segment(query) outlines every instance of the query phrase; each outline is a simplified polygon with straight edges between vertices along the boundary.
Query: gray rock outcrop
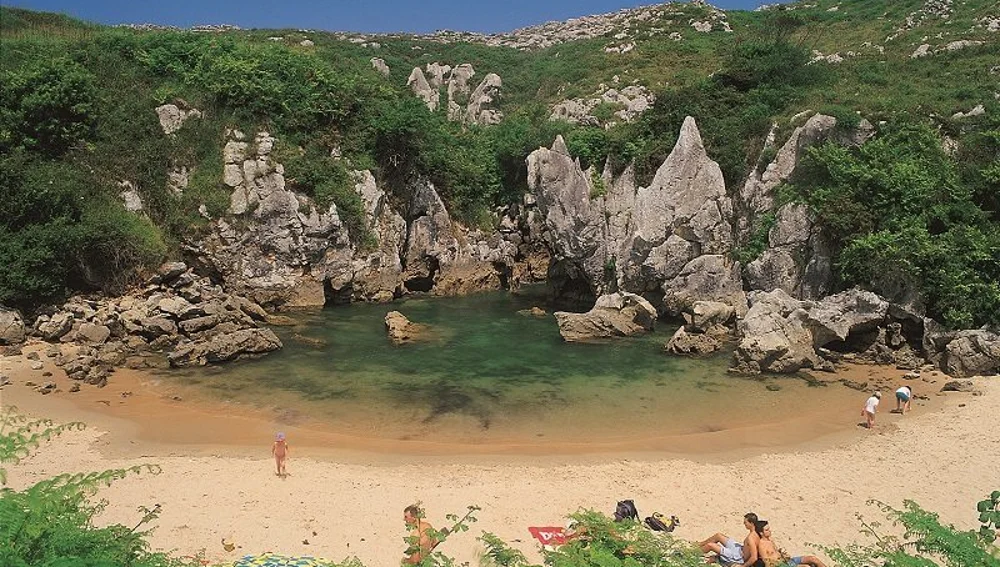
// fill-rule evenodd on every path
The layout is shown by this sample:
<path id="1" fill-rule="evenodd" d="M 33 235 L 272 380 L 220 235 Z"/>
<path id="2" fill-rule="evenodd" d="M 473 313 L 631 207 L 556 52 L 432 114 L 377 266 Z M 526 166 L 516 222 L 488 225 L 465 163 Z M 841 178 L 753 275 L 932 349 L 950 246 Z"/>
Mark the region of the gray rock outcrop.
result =
<path id="1" fill-rule="evenodd" d="M 715 335 L 704 333 L 690 333 L 682 325 L 672 336 L 664 348 L 667 353 L 678 355 L 703 355 L 710 354 L 719 350 L 722 346 L 722 342 Z"/>
<path id="2" fill-rule="evenodd" d="M 561 136 L 550 149 L 541 147 L 528 157 L 528 182 L 545 222 L 547 240 L 552 253 L 551 284 L 557 288 L 585 287 L 596 297 L 613 288 L 657 298 L 658 308 L 677 315 L 698 300 L 719 301 L 731 305 L 739 314 L 746 311 L 739 266 L 728 259 L 733 246 L 732 209 L 718 164 L 708 158 L 694 119 L 686 118 L 672 152 L 658 170 L 649 187 L 636 187 L 631 167 L 615 179 L 608 168 L 601 176 L 592 170 L 585 173 L 570 155 Z"/>
<path id="3" fill-rule="evenodd" d="M 795 129 L 789 139 L 778 151 L 774 159 L 763 170 L 755 169 L 741 188 L 734 207 L 737 213 L 739 242 L 746 244 L 754 230 L 762 230 L 761 224 L 767 214 L 774 214 L 774 221 L 767 234 L 768 248 L 756 259 L 749 263 L 743 273 L 750 288 L 768 291 L 780 288 L 794 298 L 805 299 L 818 299 L 827 295 L 833 288 L 832 262 L 834 250 L 829 240 L 815 221 L 807 206 L 797 203 L 787 203 L 775 211 L 775 191 L 782 184 L 792 179 L 807 148 L 829 140 L 845 145 L 860 145 L 872 136 L 874 129 L 864 118 L 857 129 L 847 132 L 838 132 L 836 118 L 816 113 L 802 126 Z"/>
<path id="4" fill-rule="evenodd" d="M 655 308 L 646 300 L 635 294 L 620 292 L 599 297 L 591 310 L 585 313 L 554 312 L 562 338 L 568 342 L 577 342 L 614 337 L 632 336 L 652 330 L 657 314 Z"/>
<path id="5" fill-rule="evenodd" d="M 19 344 L 24 341 L 26 334 L 24 322 L 18 311 L 0 306 L 0 345 L 14 345 Z"/>
<path id="6" fill-rule="evenodd" d="M 794 299 L 780 289 L 769 292 L 753 292 L 749 293 L 750 309 L 739 323 L 737 329 L 742 338 L 734 352 L 733 370 L 743 373 L 754 374 L 762 372 L 791 373 L 804 368 L 821 368 L 828 364 L 815 352 L 813 339 L 806 322 L 807 316 L 806 303 Z"/>
<path id="7" fill-rule="evenodd" d="M 886 349 L 884 363 L 895 363 L 894 349 L 909 352 L 903 339 L 894 339 L 891 348 L 886 345 L 886 328 L 894 328 L 898 336 L 901 325 L 890 326 L 890 304 L 872 292 L 854 289 L 830 296 L 818 302 L 796 300 L 779 288 L 769 292 L 756 291 L 750 293 L 751 308 L 737 326 L 741 339 L 734 354 L 733 370 L 745 373 L 771 372 L 784 373 L 794 372 L 803 368 L 831 370 L 831 364 L 819 354 L 819 349 L 833 345 L 843 345 L 849 348 L 856 343 L 872 349 L 872 356 L 877 355 L 875 342 Z"/>
<path id="8" fill-rule="evenodd" d="M 383 76 L 388 78 L 390 75 L 390 69 L 383 59 L 376 57 L 369 59 L 373 69 Z"/>
<path id="9" fill-rule="evenodd" d="M 173 134 L 180 129 L 187 120 L 193 118 L 201 118 L 202 114 L 199 110 L 184 108 L 175 104 L 164 104 L 155 109 L 162 129 L 165 134 L 169 135 Z"/>
<path id="10" fill-rule="evenodd" d="M 932 332 L 926 343 L 931 354 L 931 360 L 937 363 L 943 372 L 951 376 L 960 377 L 1000 374 L 1000 334 L 985 330 L 965 330 L 954 332 Z"/>
<path id="11" fill-rule="evenodd" d="M 472 65 L 467 63 L 451 66 L 435 62 L 426 64 L 424 71 L 419 66 L 413 69 L 408 79 L 407 84 L 416 96 L 425 102 L 429 110 L 434 111 L 441 105 L 441 89 L 444 88 L 446 93 L 445 108 L 449 120 L 466 124 L 491 125 L 499 123 L 503 116 L 498 107 L 503 80 L 497 75 L 490 72 L 473 90 L 471 81 L 476 72 Z"/>
<path id="12" fill-rule="evenodd" d="M 196 275 L 181 262 L 164 264 L 146 286 L 121 297 L 95 299 L 73 297 L 54 314 L 38 316 L 31 332 L 41 339 L 66 345 L 56 360 L 70 378 L 96 385 L 105 385 L 111 367 L 125 365 L 139 367 L 163 358 L 175 366 L 199 365 L 233 360 L 246 356 L 255 356 L 281 348 L 281 341 L 269 330 L 260 326 L 269 316 L 260 306 L 245 297 L 227 293 L 208 279 Z"/>

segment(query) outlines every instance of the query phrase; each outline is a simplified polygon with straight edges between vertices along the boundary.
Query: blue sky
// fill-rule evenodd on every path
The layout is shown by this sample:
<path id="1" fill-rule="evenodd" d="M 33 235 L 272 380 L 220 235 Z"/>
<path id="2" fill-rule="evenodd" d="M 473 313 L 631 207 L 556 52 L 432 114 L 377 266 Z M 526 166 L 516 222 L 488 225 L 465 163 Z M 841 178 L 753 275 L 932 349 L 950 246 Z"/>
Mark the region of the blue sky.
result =
<path id="1" fill-rule="evenodd" d="M 197 24 L 227 23 L 246 28 L 300 28 L 339 31 L 428 33 L 438 29 L 485 32 L 509 31 L 516 28 L 550 21 L 614 11 L 623 8 L 652 4 L 656 1 L 600 0 L 503 0 L 489 1 L 459 0 L 199 0 L 0 0 L 2 5 L 65 13 L 86 20 L 106 24 L 133 23 L 152 23 L 185 27 Z M 712 4 L 725 9 L 750 9 L 776 0 L 718 0 Z"/>

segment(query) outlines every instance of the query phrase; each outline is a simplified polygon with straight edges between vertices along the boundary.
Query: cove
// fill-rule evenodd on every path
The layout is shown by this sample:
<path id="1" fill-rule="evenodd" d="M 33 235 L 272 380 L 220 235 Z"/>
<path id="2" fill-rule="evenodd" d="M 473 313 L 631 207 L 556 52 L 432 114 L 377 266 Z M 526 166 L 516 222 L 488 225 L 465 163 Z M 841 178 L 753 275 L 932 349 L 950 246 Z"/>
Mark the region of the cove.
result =
<path id="1" fill-rule="evenodd" d="M 652 441 L 639 447 L 671 449 L 670 438 L 730 432 L 750 444 L 768 444 L 767 439 L 753 440 L 759 426 L 779 426 L 809 413 L 809 424 L 818 434 L 829 430 L 856 395 L 839 386 L 819 386 L 786 376 L 751 381 L 728 374 L 729 352 L 702 359 L 669 356 L 661 350 L 677 326 L 661 322 L 653 333 L 639 337 L 587 344 L 563 342 L 540 287 L 527 287 L 516 293 L 496 292 L 459 297 L 414 298 L 387 304 L 353 304 L 293 315 L 297 325 L 275 328 L 286 348 L 263 359 L 222 366 L 163 372 L 163 380 L 194 387 L 209 397 L 274 412 L 282 423 L 318 422 L 341 433 L 362 437 L 462 444 L 572 445 L 584 453 L 588 447 L 627 445 L 639 439 Z M 387 338 L 382 318 L 391 310 L 399 310 L 413 321 L 431 326 L 433 335 L 429 341 L 394 347 Z M 544 318 L 518 313 L 537 305 L 547 311 Z M 801 436 L 803 424 L 792 425 Z"/>

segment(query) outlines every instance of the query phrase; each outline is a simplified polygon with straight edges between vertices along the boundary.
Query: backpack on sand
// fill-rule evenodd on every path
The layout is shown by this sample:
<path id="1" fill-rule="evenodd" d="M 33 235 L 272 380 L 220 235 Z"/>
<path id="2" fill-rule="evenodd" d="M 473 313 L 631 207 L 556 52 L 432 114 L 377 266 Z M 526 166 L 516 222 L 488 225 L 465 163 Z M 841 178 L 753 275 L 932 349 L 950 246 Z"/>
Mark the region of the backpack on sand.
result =
<path id="1" fill-rule="evenodd" d="M 615 522 L 620 522 L 628 519 L 638 521 L 639 516 L 633 500 L 628 500 L 618 501 L 614 515 Z"/>
<path id="2" fill-rule="evenodd" d="M 652 516 L 645 518 L 644 523 L 648 528 L 654 531 L 667 532 L 672 532 L 680 523 L 679 519 L 675 516 L 671 516 L 668 520 L 663 514 L 655 513 Z"/>

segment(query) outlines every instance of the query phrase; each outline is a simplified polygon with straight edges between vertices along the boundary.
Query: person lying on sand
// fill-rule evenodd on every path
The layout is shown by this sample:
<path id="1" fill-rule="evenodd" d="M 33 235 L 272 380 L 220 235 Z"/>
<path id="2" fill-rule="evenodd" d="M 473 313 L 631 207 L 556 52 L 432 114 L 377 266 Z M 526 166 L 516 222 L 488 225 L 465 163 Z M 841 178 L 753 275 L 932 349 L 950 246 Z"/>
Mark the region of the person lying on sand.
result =
<path id="1" fill-rule="evenodd" d="M 703 553 L 714 552 L 719 563 L 726 565 L 753 567 L 758 562 L 758 543 L 759 537 L 755 529 L 755 525 L 758 520 L 757 514 L 751 512 L 744 515 L 744 527 L 749 531 L 742 544 L 723 534 L 717 533 L 700 543 L 699 546 Z"/>
<path id="2" fill-rule="evenodd" d="M 791 557 L 784 550 L 777 548 L 772 539 L 771 529 L 766 520 L 761 520 L 755 523 L 755 530 L 759 537 L 758 544 L 758 554 L 762 561 L 765 567 L 793 567 L 801 565 L 807 565 L 813 567 L 827 567 L 819 558 L 811 555 Z"/>
<path id="3" fill-rule="evenodd" d="M 416 565 L 425 559 L 439 542 L 432 534 L 434 530 L 432 525 L 424 519 L 424 512 L 416 505 L 409 505 L 404 510 L 404 522 L 411 531 L 407 539 L 411 543 L 404 553 L 406 556 L 403 561 L 403 565 Z"/>

